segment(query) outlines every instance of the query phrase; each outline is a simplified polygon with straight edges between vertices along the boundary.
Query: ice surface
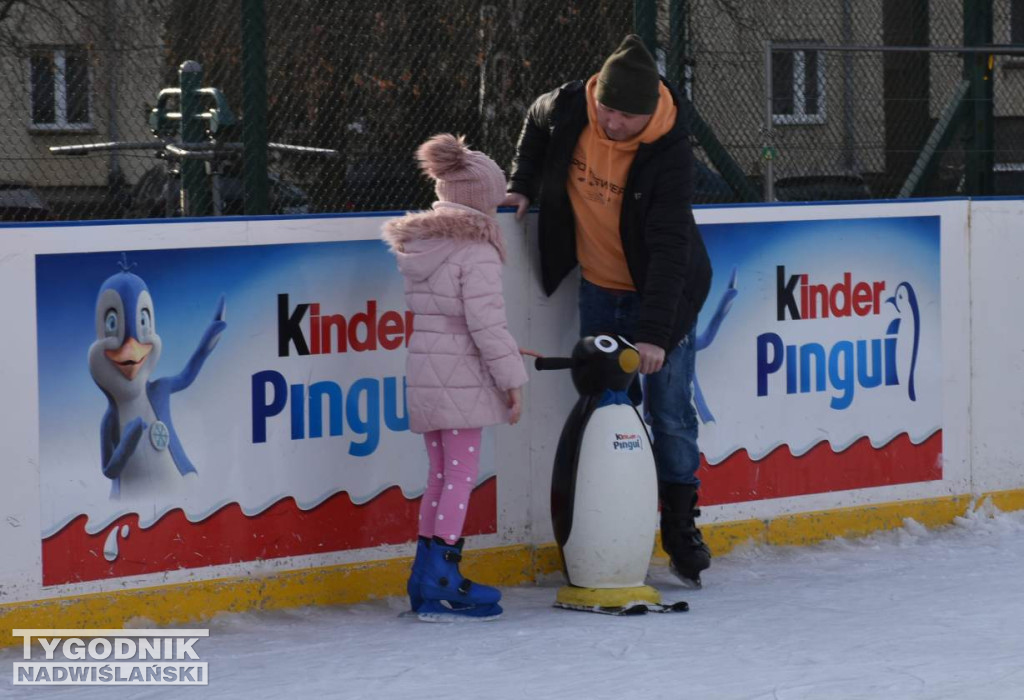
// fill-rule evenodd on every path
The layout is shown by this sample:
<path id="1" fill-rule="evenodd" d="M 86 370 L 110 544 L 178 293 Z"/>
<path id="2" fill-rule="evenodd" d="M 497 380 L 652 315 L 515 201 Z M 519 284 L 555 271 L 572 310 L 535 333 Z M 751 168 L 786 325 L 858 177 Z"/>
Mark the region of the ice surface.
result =
<path id="1" fill-rule="evenodd" d="M 805 548 L 745 546 L 714 560 L 701 591 L 684 590 L 662 566 L 651 567 L 650 582 L 660 588 L 667 601 L 689 600 L 691 612 L 618 618 L 551 608 L 560 579 L 504 590 L 505 615 L 497 622 L 430 624 L 399 616 L 407 601 L 397 598 L 351 606 L 220 616 L 210 622 L 211 637 L 196 644 L 202 660 L 209 662 L 210 685 L 203 688 L 161 687 L 16 687 L 11 684 L 11 663 L 21 657 L 20 647 L 0 650 L 3 671 L 0 698 L 353 698 L 568 699 L 770 699 L 947 698 L 1020 699 L 1024 693 L 1024 512 L 1004 514 L 987 505 L 945 529 L 931 531 L 908 519 L 903 528 L 854 541 L 841 539 Z"/>

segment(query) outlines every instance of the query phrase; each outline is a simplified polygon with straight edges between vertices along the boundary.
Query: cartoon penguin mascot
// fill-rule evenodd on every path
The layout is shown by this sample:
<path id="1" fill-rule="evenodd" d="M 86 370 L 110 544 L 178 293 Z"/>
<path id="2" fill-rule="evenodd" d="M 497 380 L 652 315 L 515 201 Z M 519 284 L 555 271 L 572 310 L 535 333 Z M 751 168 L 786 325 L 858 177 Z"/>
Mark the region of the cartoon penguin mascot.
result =
<path id="1" fill-rule="evenodd" d="M 885 301 L 893 305 L 898 315 L 890 324 L 887 330 L 887 335 L 895 335 L 899 338 L 898 343 L 900 351 L 896 360 L 897 365 L 896 373 L 899 378 L 906 378 L 908 395 L 911 401 L 916 401 L 915 374 L 920 341 L 920 313 L 915 291 L 909 282 L 904 281 L 897 286 L 894 295 Z"/>
<path id="2" fill-rule="evenodd" d="M 637 374 L 640 358 L 637 349 L 622 337 L 610 334 L 581 338 L 570 358 L 539 358 L 535 364 L 538 370 L 571 369 L 573 383 L 580 395 L 563 428 L 556 453 L 552 478 L 551 508 L 553 527 L 568 584 L 560 589 L 556 597 L 556 607 L 611 614 L 638 614 L 650 611 L 681 611 L 689 608 L 685 602 L 662 606 L 659 591 L 644 584 L 654 545 L 658 500 L 656 468 L 645 424 L 626 393 Z"/>
<path id="3" fill-rule="evenodd" d="M 163 342 L 157 332 L 153 300 L 145 282 L 130 271 L 126 259 L 121 260 L 122 271 L 108 278 L 100 287 L 95 308 L 96 340 L 89 348 L 89 367 L 92 378 L 109 400 L 100 428 L 102 473 L 112 481 L 111 498 L 152 497 L 180 490 L 183 476 L 196 473 L 183 448 L 175 430 L 170 411 L 170 394 L 187 388 L 195 380 L 204 362 L 216 345 L 225 327 L 225 300 L 221 297 L 214 317 L 183 371 L 177 375 L 149 381 L 160 357 Z"/>

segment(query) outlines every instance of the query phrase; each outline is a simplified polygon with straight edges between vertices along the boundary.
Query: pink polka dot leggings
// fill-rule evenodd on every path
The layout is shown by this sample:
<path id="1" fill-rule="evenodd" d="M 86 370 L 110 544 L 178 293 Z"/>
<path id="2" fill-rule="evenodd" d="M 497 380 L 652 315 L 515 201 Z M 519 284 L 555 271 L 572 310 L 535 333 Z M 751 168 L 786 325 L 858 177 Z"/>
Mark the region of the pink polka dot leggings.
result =
<path id="1" fill-rule="evenodd" d="M 461 536 L 471 493 L 478 474 L 482 428 L 431 431 L 424 434 L 430 465 L 426 489 L 421 502 L 419 518 L 419 535 L 425 537 L 436 536 L 453 545 Z"/>

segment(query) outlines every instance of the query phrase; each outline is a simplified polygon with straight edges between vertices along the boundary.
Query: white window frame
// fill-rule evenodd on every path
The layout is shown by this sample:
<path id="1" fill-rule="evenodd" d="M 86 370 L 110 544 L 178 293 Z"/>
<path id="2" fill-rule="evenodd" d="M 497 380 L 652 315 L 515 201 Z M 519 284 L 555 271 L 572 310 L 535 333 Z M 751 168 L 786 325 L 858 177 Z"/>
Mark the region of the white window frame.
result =
<path id="1" fill-rule="evenodd" d="M 67 122 L 67 111 L 66 53 L 70 50 L 82 50 L 88 59 L 88 50 L 81 46 L 35 46 L 30 49 L 28 72 L 29 128 L 33 131 L 89 131 L 94 129 L 93 120 L 93 103 L 92 86 L 93 80 L 91 63 L 86 60 L 86 80 L 87 122 Z M 54 63 L 54 122 L 37 122 L 33 120 L 33 99 L 32 56 L 50 52 Z"/>
<path id="2" fill-rule="evenodd" d="M 826 107 L 826 93 L 825 56 L 823 51 L 814 50 L 793 50 L 785 52 L 793 54 L 793 92 L 794 114 L 778 114 L 774 112 L 774 97 L 775 89 L 773 85 L 773 111 L 772 118 L 773 124 L 785 125 L 792 124 L 824 124 L 827 118 Z M 818 111 L 814 113 L 806 113 L 805 77 L 806 53 L 812 51 L 818 54 L 817 68 L 818 88 Z"/>

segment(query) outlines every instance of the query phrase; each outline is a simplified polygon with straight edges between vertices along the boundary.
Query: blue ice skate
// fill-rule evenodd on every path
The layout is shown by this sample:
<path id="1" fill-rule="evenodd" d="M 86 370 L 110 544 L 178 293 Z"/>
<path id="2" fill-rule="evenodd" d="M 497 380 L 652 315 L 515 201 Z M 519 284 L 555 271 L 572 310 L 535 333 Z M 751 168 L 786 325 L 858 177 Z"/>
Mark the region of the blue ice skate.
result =
<path id="1" fill-rule="evenodd" d="M 436 537 L 426 545 L 426 555 L 420 572 L 418 598 L 410 590 L 410 603 L 419 602 L 419 607 L 415 608 L 420 619 L 426 621 L 493 620 L 503 612 L 499 604 L 501 593 L 496 588 L 472 582 L 461 575 L 458 565 L 462 557 L 463 538 L 453 545 L 446 544 L 442 539 Z"/>
<path id="2" fill-rule="evenodd" d="M 407 592 L 412 613 L 418 613 L 424 601 L 420 591 L 420 586 L 427 561 L 431 539 L 423 536 L 419 536 L 414 560 L 407 584 Z M 465 608 L 469 606 L 456 603 L 451 606 L 454 608 Z"/>
<path id="3" fill-rule="evenodd" d="M 407 582 L 407 592 L 409 599 L 412 612 L 418 612 L 423 602 L 419 589 L 422 578 L 423 569 L 425 565 L 429 550 L 429 539 L 423 536 L 419 536 L 414 560 L 409 578 Z"/>
<path id="4" fill-rule="evenodd" d="M 419 620 L 426 622 L 438 622 L 451 623 L 485 621 L 497 619 L 504 611 L 499 604 L 461 606 L 447 601 L 441 601 L 425 600 L 416 614 Z"/>

